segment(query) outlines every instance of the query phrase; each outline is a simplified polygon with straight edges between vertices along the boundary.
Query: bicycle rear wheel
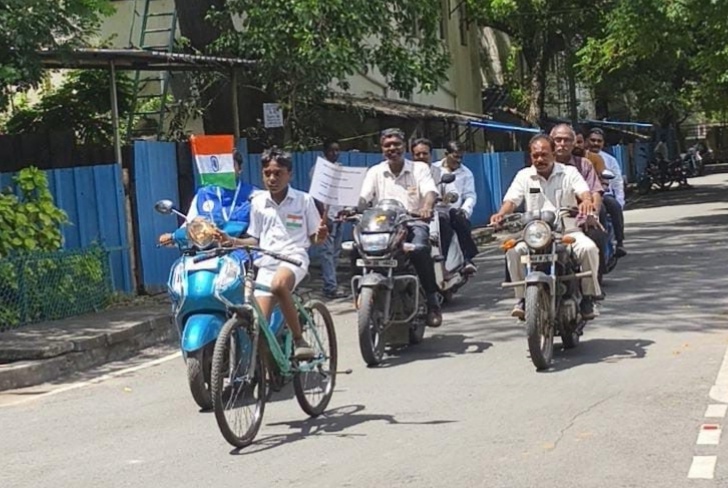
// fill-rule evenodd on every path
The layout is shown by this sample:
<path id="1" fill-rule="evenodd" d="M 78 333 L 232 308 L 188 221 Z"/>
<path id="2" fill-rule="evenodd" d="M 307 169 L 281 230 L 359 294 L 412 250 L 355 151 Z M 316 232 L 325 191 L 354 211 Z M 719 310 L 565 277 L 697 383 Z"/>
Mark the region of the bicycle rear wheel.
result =
<path id="1" fill-rule="evenodd" d="M 252 443 L 261 425 L 265 407 L 267 386 L 264 361 L 258 347 L 257 340 L 251 333 L 250 319 L 235 316 L 226 322 L 216 342 L 213 356 L 211 376 L 211 390 L 214 413 L 219 428 L 223 436 L 231 445 L 241 448 Z"/>
<path id="2" fill-rule="evenodd" d="M 333 320 L 325 304 L 317 300 L 311 300 L 304 305 L 311 317 L 310 323 L 302 324 L 304 337 L 314 350 L 316 355 L 313 361 L 299 363 L 299 370 L 294 377 L 293 381 L 295 394 L 298 402 L 303 411 L 313 417 L 319 416 L 324 412 L 330 401 L 335 387 L 337 363 L 338 358 L 336 337 Z"/>

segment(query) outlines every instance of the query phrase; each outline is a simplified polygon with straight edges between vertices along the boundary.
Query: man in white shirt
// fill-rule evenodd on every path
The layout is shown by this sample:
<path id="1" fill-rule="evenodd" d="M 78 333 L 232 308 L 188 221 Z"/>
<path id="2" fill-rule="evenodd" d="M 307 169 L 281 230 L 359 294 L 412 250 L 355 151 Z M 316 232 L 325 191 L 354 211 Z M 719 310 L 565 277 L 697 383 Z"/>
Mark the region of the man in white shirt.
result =
<path id="1" fill-rule="evenodd" d="M 264 255 L 255 261 L 258 271 L 256 283 L 268 287 L 270 291 L 256 290 L 255 294 L 263 314 L 269 319 L 276 300 L 293 337 L 295 346 L 294 355 L 296 359 L 310 359 L 316 354 L 302 336 L 302 330 L 291 293 L 307 274 L 309 262 L 308 249 L 311 243 L 320 244 L 327 238 L 327 229 L 321 218 L 313 198 L 306 193 L 291 188 L 289 184 L 292 174 L 292 158 L 288 153 L 272 148 L 262 154 L 263 180 L 268 191 L 256 194 L 251 201 L 250 224 L 247 233 L 249 237 L 242 239 L 236 239 L 223 235 L 221 241 L 241 245 L 254 245 L 270 251 L 282 254 L 302 262 L 301 267 Z"/>
<path id="2" fill-rule="evenodd" d="M 458 236 L 458 240 L 466 263 L 465 272 L 474 273 L 478 270 L 472 260 L 479 252 L 472 236 L 472 226 L 470 220 L 475 205 L 477 201 L 477 196 L 475 191 L 474 176 L 470 170 L 462 164 L 464 149 L 458 141 L 450 141 L 446 147 L 446 157 L 440 161 L 436 162 L 433 166 L 439 170 L 441 174 L 450 173 L 455 174 L 455 181 L 445 185 L 442 191 L 443 195 L 451 191 L 456 192 L 459 196 L 458 200 L 450 206 L 449 216 L 451 226 Z M 449 247 L 450 241 L 443 242 L 445 252 Z"/>
<path id="3" fill-rule="evenodd" d="M 380 139 L 385 161 L 368 169 L 360 194 L 360 208 L 365 208 L 368 203 L 376 203 L 385 199 L 394 199 L 402 202 L 409 212 L 418 213 L 423 220 L 429 220 L 433 215 L 433 209 L 438 193 L 429 167 L 422 163 L 404 159 L 405 145 L 404 133 L 398 129 L 388 129 L 382 132 Z M 428 312 L 427 323 L 434 328 L 441 325 L 442 319 L 437 294 L 436 281 L 429 237 L 429 226 L 424 222 L 414 222 L 408 225 L 407 242 L 415 244 L 416 248 L 410 255 L 410 260 L 415 268 L 427 299 Z"/>
<path id="4" fill-rule="evenodd" d="M 317 206 L 324 216 L 325 213 L 325 219 L 329 232 L 327 240 L 322 244 L 320 257 L 323 286 L 323 293 L 326 298 L 333 299 L 345 298 L 350 294 L 338 289 L 336 266 L 340 255 L 343 236 L 343 223 L 339 218 L 339 214 L 344 208 L 332 205 L 325 205 L 317 201 Z M 338 160 L 340 153 L 340 147 L 338 141 L 328 140 L 324 142 L 324 158 L 328 161 L 335 164 L 340 164 Z M 311 171 L 311 177 L 315 169 L 315 164 Z"/>
<path id="5" fill-rule="evenodd" d="M 505 196 L 501 209 L 490 218 L 491 225 L 498 226 L 506 215 L 514 212 L 525 199 L 526 211 L 550 210 L 556 212 L 558 204 L 562 207 L 577 207 L 577 198 L 580 215 L 593 215 L 595 210 L 590 188 L 576 168 L 555 162 L 555 143 L 548 135 L 540 134 L 532 139 L 529 146 L 532 165 L 519 171 Z M 598 281 L 599 253 L 597 245 L 580 230 L 568 233 L 576 240 L 571 246 L 583 271 L 593 271 L 592 276 L 582 280 L 581 284 L 583 296 L 581 304 L 582 317 L 587 320 L 595 318 L 593 302 L 595 296 L 602 295 Z M 506 253 L 507 265 L 512 281 L 516 282 L 525 280 L 525 271 L 520 258 L 528 252 L 528 246 L 522 242 Z M 524 289 L 520 287 L 515 289 L 516 297 L 518 301 L 511 315 L 523 320 L 525 316 Z"/>
<path id="6" fill-rule="evenodd" d="M 624 181 L 619 163 L 613 156 L 603 150 L 605 141 L 602 129 L 596 127 L 591 129 L 588 136 L 589 150 L 601 156 L 605 163 L 606 169 L 610 170 L 616 177 L 609 182 L 608 188 L 603 197 L 603 206 L 606 211 L 611 217 L 614 228 L 617 245 L 615 255 L 620 258 L 627 254 L 624 244 L 624 220 L 623 209 L 625 202 Z"/>

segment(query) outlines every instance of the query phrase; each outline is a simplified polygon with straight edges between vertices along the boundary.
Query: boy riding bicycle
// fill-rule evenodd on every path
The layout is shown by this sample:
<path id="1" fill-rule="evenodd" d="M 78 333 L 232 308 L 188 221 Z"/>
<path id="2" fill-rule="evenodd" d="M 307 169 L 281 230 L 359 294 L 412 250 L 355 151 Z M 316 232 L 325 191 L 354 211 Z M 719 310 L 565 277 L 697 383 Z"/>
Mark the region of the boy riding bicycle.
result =
<path id="1" fill-rule="evenodd" d="M 264 182 L 267 190 L 254 196 L 251 203 L 250 224 L 247 233 L 248 237 L 241 239 L 232 238 L 221 232 L 219 237 L 224 244 L 258 246 L 266 250 L 286 255 L 304 264 L 300 267 L 265 256 L 256 259 L 255 264 L 258 268 L 256 282 L 270 288 L 270 292 L 255 289 L 255 295 L 264 316 L 269 320 L 276 300 L 294 339 L 294 358 L 301 360 L 310 359 L 315 356 L 315 352 L 303 337 L 298 315 L 291 293 L 307 274 L 309 262 L 308 249 L 311 243 L 320 244 L 327 238 L 328 231 L 316 207 L 314 199 L 306 193 L 291 188 L 289 184 L 292 174 L 292 160 L 291 155 L 274 147 L 263 153 L 261 161 Z"/>

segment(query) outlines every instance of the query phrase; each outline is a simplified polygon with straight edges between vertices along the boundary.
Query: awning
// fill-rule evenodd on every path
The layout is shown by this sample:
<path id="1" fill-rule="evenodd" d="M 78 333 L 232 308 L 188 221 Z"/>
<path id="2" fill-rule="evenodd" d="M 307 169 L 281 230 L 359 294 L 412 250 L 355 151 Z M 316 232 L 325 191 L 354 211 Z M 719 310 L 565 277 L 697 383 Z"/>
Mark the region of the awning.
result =
<path id="1" fill-rule="evenodd" d="M 469 121 L 466 125 L 473 127 L 491 130 L 513 132 L 523 132 L 537 134 L 542 132 L 541 129 L 534 128 L 528 127 L 516 126 L 508 124 L 493 122 L 487 122 L 480 120 L 482 121 Z"/>
<path id="2" fill-rule="evenodd" d="M 221 57 L 136 49 L 104 49 L 80 48 L 71 50 L 42 50 L 38 52 L 43 67 L 50 69 L 108 69 L 112 62 L 117 70 L 152 71 L 192 71 L 205 69 L 222 70 L 251 67 L 255 65 L 254 61 L 237 58 Z"/>
<path id="3" fill-rule="evenodd" d="M 325 105 L 341 108 L 347 108 L 351 107 L 395 117 L 414 119 L 434 119 L 449 120 L 458 123 L 466 123 L 470 121 L 479 121 L 483 119 L 483 114 L 472 113 L 419 104 L 412 102 L 388 99 L 377 97 L 359 97 L 343 94 L 336 94 L 329 97 L 324 101 Z"/>

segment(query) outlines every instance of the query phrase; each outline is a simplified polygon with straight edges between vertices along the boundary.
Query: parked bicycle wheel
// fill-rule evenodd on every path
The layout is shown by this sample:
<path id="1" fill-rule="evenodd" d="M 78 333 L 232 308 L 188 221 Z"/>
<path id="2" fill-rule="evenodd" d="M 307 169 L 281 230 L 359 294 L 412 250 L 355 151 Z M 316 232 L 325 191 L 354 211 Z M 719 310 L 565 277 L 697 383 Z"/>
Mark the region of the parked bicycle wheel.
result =
<path id="1" fill-rule="evenodd" d="M 323 413 L 330 401 L 335 387 L 337 363 L 337 344 L 333 320 L 325 304 L 317 300 L 311 300 L 304 305 L 311 317 L 311 322 L 302 324 L 305 339 L 317 353 L 314 360 L 310 362 L 302 362 L 299 366 L 300 370 L 294 377 L 294 389 L 297 400 L 302 410 L 311 416 L 315 417 Z"/>

